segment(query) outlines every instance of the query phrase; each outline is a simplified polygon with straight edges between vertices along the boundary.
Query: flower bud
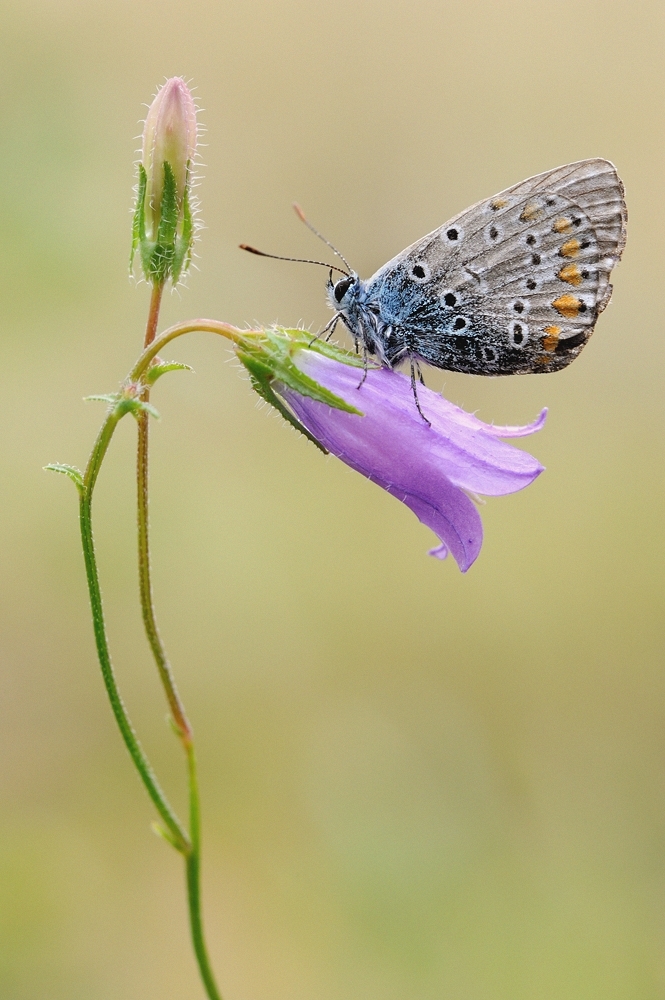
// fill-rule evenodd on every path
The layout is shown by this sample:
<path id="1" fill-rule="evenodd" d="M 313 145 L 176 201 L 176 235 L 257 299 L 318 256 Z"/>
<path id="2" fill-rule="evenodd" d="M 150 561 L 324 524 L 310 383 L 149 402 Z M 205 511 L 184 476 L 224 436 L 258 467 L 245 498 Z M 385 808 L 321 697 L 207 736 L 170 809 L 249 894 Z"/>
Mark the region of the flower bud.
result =
<path id="1" fill-rule="evenodd" d="M 168 163 L 174 178 L 178 205 L 182 203 L 188 176 L 189 164 L 195 155 L 197 134 L 196 111 L 191 93 L 182 78 L 170 78 L 158 92 L 149 109 L 143 133 L 142 164 L 147 176 L 145 215 L 148 235 L 155 240 L 159 224 L 164 184 L 164 164 Z"/>
<path id="2" fill-rule="evenodd" d="M 176 284 L 181 272 L 189 265 L 194 231 L 191 213 L 191 166 L 196 150 L 197 127 L 195 106 L 189 88 L 180 77 L 169 79 L 158 92 L 149 109 L 144 128 L 137 203 L 134 219 L 132 255 L 139 249 L 143 270 L 147 280 L 161 285 L 169 278 Z"/>

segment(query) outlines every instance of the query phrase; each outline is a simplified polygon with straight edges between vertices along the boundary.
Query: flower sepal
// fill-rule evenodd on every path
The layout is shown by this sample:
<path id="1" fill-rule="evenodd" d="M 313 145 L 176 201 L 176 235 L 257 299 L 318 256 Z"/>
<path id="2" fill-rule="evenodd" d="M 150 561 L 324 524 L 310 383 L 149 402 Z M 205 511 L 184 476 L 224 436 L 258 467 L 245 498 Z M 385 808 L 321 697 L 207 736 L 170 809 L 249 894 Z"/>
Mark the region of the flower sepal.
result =
<path id="1" fill-rule="evenodd" d="M 194 232 L 194 225 L 189 200 L 189 181 L 186 186 L 182 198 L 182 205 L 179 205 L 176 183 L 172 168 L 168 162 L 163 163 L 163 181 L 157 238 L 151 240 L 146 233 L 145 204 L 147 175 L 143 165 L 139 165 L 139 181 L 136 206 L 133 220 L 130 265 L 131 270 L 136 252 L 139 252 L 142 269 L 147 280 L 152 283 L 163 284 L 170 278 L 174 286 L 190 263 Z"/>
<path id="2" fill-rule="evenodd" d="M 260 336 L 242 337 L 236 348 L 236 354 L 249 373 L 252 386 L 259 395 L 277 410 L 287 421 L 326 454 L 327 450 L 285 404 L 279 393 L 286 389 L 347 413 L 363 416 L 362 412 L 305 373 L 293 360 L 302 349 L 314 352 L 348 366 L 362 368 L 364 363 L 356 356 L 335 346 L 313 338 L 311 333 L 297 329 L 272 328 L 264 330 Z"/>

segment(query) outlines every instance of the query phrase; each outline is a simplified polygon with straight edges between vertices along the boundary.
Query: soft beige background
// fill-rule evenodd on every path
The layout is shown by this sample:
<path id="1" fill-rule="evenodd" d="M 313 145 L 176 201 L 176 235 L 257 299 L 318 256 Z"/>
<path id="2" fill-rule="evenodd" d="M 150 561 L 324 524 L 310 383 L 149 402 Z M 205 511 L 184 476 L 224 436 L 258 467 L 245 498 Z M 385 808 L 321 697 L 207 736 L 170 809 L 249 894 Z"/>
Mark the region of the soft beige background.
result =
<path id="1" fill-rule="evenodd" d="M 152 514 L 155 580 L 160 620 L 198 736 L 204 811 L 204 898 L 211 950 L 226 1000 L 652 1000 L 665 997 L 665 685 L 663 681 L 663 3 L 586 0 L 304 1 L 4 0 L 0 40 L 2 481 L 1 555 L 0 996 L 9 1000 L 163 1000 L 203 997 L 189 947 L 180 860 L 149 831 L 152 811 L 114 727 L 95 660 L 71 484 L 40 470 L 50 460 L 84 464 L 102 415 L 83 395 L 113 390 L 138 354 L 148 295 L 126 279 L 134 157 L 143 105 L 166 75 L 184 74 L 196 84 L 206 136 L 200 269 L 165 304 L 163 322 L 204 314 L 236 322 L 324 323 L 323 271 L 243 256 L 239 241 L 298 256 L 322 252 L 289 208 L 296 198 L 363 275 L 467 205 L 533 173 L 591 155 L 613 159 L 626 183 L 630 219 L 626 257 L 615 273 L 615 298 L 577 364 L 557 375 L 496 380 L 430 373 L 428 381 L 490 422 L 523 423 L 548 404 L 548 427 L 528 444 L 548 470 L 526 493 L 487 502 L 482 556 L 467 576 L 426 556 L 432 538 L 406 509 L 334 460 L 327 460 L 257 403 L 223 343 L 198 334 L 172 350 L 197 370 L 164 378 L 153 395 L 163 420 L 153 427 Z M 132 475 L 134 427 L 123 423 L 99 483 L 96 526 L 111 640 L 121 685 L 143 739 L 174 800 L 183 805 L 183 769 L 141 633 L 136 597 Z"/>

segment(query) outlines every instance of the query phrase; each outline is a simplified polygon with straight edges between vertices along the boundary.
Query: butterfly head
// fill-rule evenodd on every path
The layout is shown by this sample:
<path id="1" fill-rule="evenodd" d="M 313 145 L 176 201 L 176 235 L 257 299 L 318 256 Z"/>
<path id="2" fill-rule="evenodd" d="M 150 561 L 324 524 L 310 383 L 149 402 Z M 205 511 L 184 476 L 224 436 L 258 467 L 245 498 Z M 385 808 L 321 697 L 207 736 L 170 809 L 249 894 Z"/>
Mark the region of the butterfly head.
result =
<path id="1" fill-rule="evenodd" d="M 332 279 L 332 272 L 327 284 L 329 300 L 332 308 L 338 312 L 343 312 L 352 304 L 357 294 L 359 282 L 358 276 L 354 271 L 335 282 Z"/>

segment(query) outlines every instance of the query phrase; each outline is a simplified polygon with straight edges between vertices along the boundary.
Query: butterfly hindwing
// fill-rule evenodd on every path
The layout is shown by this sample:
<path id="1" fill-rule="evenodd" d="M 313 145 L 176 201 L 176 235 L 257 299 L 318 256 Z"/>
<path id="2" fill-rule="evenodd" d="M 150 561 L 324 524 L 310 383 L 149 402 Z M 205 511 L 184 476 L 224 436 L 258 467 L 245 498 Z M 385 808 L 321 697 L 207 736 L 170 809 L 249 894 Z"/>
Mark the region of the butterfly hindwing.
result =
<path id="1" fill-rule="evenodd" d="M 386 321 L 403 332 L 411 350 L 427 362 L 441 368 L 487 375 L 554 371 L 569 364 L 582 350 L 611 294 L 610 273 L 625 245 L 626 212 L 622 184 L 611 162 L 593 159 L 560 167 L 527 180 L 469 208 L 395 257 L 367 282 L 369 298 L 375 298 Z"/>

